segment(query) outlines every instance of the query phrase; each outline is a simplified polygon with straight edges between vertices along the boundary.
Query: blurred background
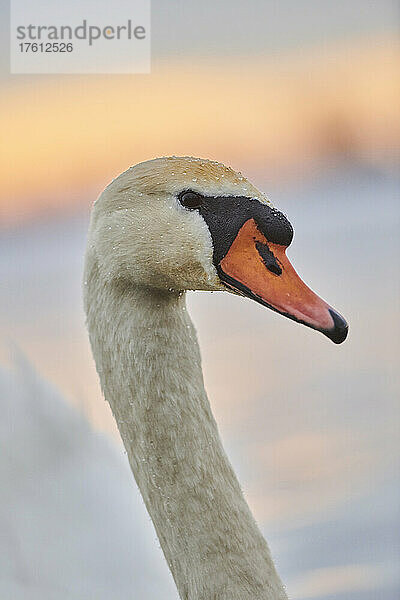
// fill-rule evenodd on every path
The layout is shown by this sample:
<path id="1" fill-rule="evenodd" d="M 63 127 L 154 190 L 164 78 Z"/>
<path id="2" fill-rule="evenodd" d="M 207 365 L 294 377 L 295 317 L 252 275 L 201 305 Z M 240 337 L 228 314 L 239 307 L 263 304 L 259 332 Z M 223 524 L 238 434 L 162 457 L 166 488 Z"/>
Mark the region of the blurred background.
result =
<path id="1" fill-rule="evenodd" d="M 399 411 L 398 407 L 399 311 L 399 192 L 400 104 L 398 4 L 395 0 L 309 0 L 194 2 L 152 0 L 152 70 L 150 75 L 98 76 L 10 76 L 8 62 L 8 4 L 2 0 L 1 38 L 0 283 L 0 596 L 32 600 L 160 598 L 178 598 L 128 465 L 110 411 L 101 394 L 85 330 L 81 298 L 82 262 L 91 203 L 111 179 L 134 163 L 161 155 L 194 155 L 221 161 L 239 170 L 269 195 L 273 203 L 287 214 L 297 234 L 288 254 L 305 281 L 349 320 L 350 333 L 345 345 L 337 347 L 324 337 L 245 300 L 226 294 L 189 293 L 188 306 L 199 332 L 206 385 L 220 431 L 251 508 L 269 542 L 280 574 L 292 599 L 394 600 L 400 590 L 399 549 Z"/>

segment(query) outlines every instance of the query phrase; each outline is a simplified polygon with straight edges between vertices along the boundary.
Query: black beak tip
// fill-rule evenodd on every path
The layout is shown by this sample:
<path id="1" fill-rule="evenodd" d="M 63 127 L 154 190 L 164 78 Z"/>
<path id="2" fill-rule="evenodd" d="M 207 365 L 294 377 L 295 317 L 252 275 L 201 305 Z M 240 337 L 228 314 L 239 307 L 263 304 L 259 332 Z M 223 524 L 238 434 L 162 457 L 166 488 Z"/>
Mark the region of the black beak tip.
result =
<path id="1" fill-rule="evenodd" d="M 340 344 L 345 341 L 348 334 L 348 325 L 344 318 L 338 313 L 332 309 L 329 309 L 329 313 L 330 313 L 333 320 L 334 326 L 332 329 L 324 331 L 325 335 L 330 339 L 336 344 Z"/>

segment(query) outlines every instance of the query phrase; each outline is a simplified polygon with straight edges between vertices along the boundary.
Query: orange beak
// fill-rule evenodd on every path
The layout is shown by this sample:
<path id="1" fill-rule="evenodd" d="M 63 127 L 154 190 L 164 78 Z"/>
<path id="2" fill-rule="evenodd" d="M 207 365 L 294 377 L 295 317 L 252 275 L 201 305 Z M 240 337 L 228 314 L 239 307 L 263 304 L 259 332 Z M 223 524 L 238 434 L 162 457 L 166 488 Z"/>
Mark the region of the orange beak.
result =
<path id="1" fill-rule="evenodd" d="M 243 224 L 225 256 L 224 256 L 217 267 L 221 278 L 227 286 L 294 320 L 307 326 L 322 332 L 336 344 L 342 343 L 347 338 L 348 328 L 346 321 L 324 301 L 315 294 L 299 277 L 286 256 L 286 247 L 278 244 L 269 243 L 258 228 L 254 219 L 250 218 Z"/>

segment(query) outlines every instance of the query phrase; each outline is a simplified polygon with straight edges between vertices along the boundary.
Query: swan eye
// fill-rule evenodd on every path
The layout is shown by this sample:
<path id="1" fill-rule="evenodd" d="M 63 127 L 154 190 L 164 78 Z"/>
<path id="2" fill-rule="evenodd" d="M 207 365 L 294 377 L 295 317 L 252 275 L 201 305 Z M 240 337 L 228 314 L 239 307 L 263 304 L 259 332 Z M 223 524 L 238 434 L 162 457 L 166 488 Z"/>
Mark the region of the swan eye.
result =
<path id="1" fill-rule="evenodd" d="M 203 199 L 201 195 L 197 193 L 191 191 L 182 192 L 179 196 L 179 200 L 182 205 L 186 208 L 191 209 L 197 209 L 202 205 Z"/>

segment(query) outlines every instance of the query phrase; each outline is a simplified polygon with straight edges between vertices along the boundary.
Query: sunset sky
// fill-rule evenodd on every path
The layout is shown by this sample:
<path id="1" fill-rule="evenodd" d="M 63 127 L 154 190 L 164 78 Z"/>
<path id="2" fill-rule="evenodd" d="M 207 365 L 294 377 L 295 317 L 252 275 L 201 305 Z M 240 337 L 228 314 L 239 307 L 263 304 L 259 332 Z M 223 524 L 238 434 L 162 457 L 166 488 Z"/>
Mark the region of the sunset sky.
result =
<path id="1" fill-rule="evenodd" d="M 39 77 L 37 82 L 29 78 L 15 78 L 3 88 L 0 103 L 0 125 L 4 141 L 0 163 L 2 186 L 0 198 L 0 217 L 7 222 L 33 215 L 38 210 L 56 210 L 87 202 L 86 197 L 93 198 L 120 171 L 135 163 L 155 156 L 172 154 L 205 156 L 231 164 L 253 176 L 261 174 L 275 180 L 309 172 L 336 153 L 347 152 L 372 163 L 381 164 L 392 161 L 399 149 L 400 121 L 397 100 L 400 96 L 399 80 L 396 76 L 400 45 L 395 39 L 385 38 L 346 42 L 323 49 L 322 53 L 311 50 L 286 54 L 278 61 L 264 57 L 200 59 L 194 69 L 191 61 L 174 59 L 163 64 L 156 64 L 150 76 L 77 78 Z"/>
<path id="2" fill-rule="evenodd" d="M 250 176 L 283 181 L 312 172 L 336 155 L 351 155 L 373 164 L 391 166 L 399 155 L 400 123 L 399 109 L 400 85 L 397 75 L 400 56 L 400 44 L 394 29 L 395 2 L 369 3 L 369 11 L 363 11 L 364 2 L 358 0 L 333 8 L 330 2 L 306 2 L 307 13 L 294 0 L 284 0 L 278 14 L 266 3 L 254 3 L 252 11 L 244 10 L 240 2 L 232 2 L 228 13 L 211 2 L 185 9 L 177 0 L 166 13 L 163 3 L 153 2 L 152 71 L 149 75 L 125 76 L 7 76 L 6 66 L 1 80 L 0 119 L 2 138 L 0 161 L 0 220 L 7 224 L 42 212 L 51 212 L 88 204 L 114 176 L 136 162 L 161 155 L 195 155 L 218 159 L 240 169 Z"/>

